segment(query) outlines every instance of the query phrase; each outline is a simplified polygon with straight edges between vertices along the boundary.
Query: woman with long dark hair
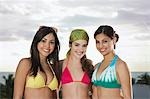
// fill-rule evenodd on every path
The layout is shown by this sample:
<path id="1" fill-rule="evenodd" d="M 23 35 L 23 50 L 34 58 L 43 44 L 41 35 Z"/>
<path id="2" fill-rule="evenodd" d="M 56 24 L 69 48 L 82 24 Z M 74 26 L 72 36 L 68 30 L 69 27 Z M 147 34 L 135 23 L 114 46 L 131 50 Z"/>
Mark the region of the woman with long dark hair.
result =
<path id="1" fill-rule="evenodd" d="M 41 26 L 37 32 L 36 33 L 33 39 L 30 51 L 31 55 L 31 57 L 21 59 L 16 70 L 14 85 L 14 94 L 13 99 L 22 99 L 23 96 L 24 98 L 25 99 L 55 99 L 56 97 L 56 90 L 58 87 L 58 82 L 57 77 L 55 73 L 56 69 L 55 68 L 58 64 L 59 57 L 58 56 L 60 48 L 60 46 L 58 38 L 56 33 L 56 29 L 52 27 L 45 26 Z"/>

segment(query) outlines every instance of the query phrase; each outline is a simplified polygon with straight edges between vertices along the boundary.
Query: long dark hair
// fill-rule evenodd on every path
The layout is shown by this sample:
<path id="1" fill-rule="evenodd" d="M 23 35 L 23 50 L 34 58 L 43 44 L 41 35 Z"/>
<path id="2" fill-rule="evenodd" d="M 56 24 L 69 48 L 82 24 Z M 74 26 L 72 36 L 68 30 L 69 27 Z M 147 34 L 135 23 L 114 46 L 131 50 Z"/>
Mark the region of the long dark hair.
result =
<path id="1" fill-rule="evenodd" d="M 116 38 L 116 43 L 119 39 L 119 35 L 117 34 L 116 33 L 112 27 L 108 25 L 102 25 L 99 27 L 98 28 L 95 32 L 94 34 L 94 38 L 99 34 L 103 33 L 104 34 L 110 38 L 113 39 L 115 36 Z M 114 49 L 116 47 L 114 44 Z"/>
<path id="2" fill-rule="evenodd" d="M 39 52 L 37 48 L 37 44 L 41 41 L 43 37 L 50 33 L 53 34 L 54 38 L 55 36 L 55 46 L 54 50 L 51 54 L 47 56 L 47 61 L 48 59 L 49 63 L 51 63 L 53 69 L 55 69 L 55 67 L 57 64 L 59 59 L 59 55 L 60 45 L 56 32 L 53 27 L 43 26 L 42 25 L 36 33 L 33 39 L 30 50 L 31 58 L 31 65 L 30 72 L 32 76 L 33 74 L 34 78 L 37 74 L 39 68 L 41 72 L 42 70 L 44 73 L 44 71 L 41 65 L 40 60 Z"/>

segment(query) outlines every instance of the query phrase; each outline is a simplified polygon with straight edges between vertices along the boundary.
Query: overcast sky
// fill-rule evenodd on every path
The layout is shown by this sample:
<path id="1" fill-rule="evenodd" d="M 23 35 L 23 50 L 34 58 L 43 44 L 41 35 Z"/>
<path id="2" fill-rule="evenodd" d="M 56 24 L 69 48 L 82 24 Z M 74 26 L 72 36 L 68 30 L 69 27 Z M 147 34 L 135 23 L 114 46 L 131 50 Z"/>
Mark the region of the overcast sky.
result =
<path id="1" fill-rule="evenodd" d="M 150 51 L 149 53 L 150 47 L 150 13 L 148 0 L 103 0 L 105 1 L 99 0 L 0 0 L 0 71 L 15 71 L 18 63 L 21 58 L 30 56 L 29 52 L 32 39 L 38 29 L 40 25 L 53 26 L 58 28 L 58 36 L 60 40 L 61 44 L 60 59 L 64 58 L 66 53 L 68 49 L 68 39 L 71 31 L 76 28 L 81 28 L 86 30 L 90 36 L 90 40 L 87 52 L 87 57 L 93 60 L 94 64 L 102 60 L 102 56 L 100 54 L 96 49 L 94 40 L 93 35 L 95 31 L 99 26 L 104 24 L 111 25 L 114 29 L 120 36 L 117 46 L 116 52 L 122 59 L 126 61 L 132 71 L 150 71 Z"/>

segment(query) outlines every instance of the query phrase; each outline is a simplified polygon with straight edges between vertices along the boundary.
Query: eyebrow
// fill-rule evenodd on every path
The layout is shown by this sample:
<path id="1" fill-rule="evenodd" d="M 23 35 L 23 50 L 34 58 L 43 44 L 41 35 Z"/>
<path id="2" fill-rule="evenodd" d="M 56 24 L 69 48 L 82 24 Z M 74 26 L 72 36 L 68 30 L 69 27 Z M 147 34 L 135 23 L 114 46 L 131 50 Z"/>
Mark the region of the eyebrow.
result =
<path id="1" fill-rule="evenodd" d="M 55 41 L 55 39 L 51 39 L 50 41 Z M 47 38 L 42 38 L 45 40 L 47 40 Z"/>
<path id="2" fill-rule="evenodd" d="M 80 43 L 76 42 L 74 43 L 77 44 L 81 45 Z M 89 45 L 86 43 L 84 44 L 83 45 Z"/>
<path id="3" fill-rule="evenodd" d="M 112 38 L 102 38 L 104 39 L 100 39 L 103 40 L 108 40 Z M 96 39 L 96 41 L 101 41 L 98 39 Z"/>

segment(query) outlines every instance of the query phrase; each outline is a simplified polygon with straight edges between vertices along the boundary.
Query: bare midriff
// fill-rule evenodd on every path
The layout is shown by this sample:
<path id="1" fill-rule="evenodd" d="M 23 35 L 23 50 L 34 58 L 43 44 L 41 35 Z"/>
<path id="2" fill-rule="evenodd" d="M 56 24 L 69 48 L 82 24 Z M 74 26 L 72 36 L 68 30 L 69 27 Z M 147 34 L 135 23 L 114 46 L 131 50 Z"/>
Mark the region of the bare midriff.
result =
<path id="1" fill-rule="evenodd" d="M 109 88 L 97 87 L 98 99 L 123 99 L 123 97 L 121 95 L 121 90 L 118 88 Z"/>
<path id="2" fill-rule="evenodd" d="M 81 82 L 71 82 L 73 83 L 64 84 L 62 87 L 62 98 L 65 99 L 90 99 L 90 98 L 88 94 L 88 85 L 84 84 Z"/>
<path id="3" fill-rule="evenodd" d="M 52 97 L 52 93 L 50 89 L 46 87 L 42 87 L 44 88 L 25 88 L 24 99 L 55 99 Z"/>

